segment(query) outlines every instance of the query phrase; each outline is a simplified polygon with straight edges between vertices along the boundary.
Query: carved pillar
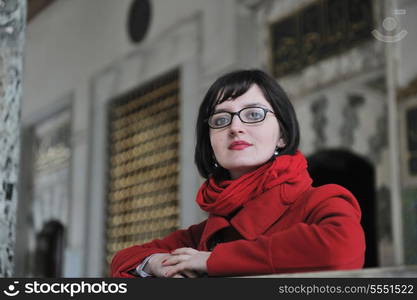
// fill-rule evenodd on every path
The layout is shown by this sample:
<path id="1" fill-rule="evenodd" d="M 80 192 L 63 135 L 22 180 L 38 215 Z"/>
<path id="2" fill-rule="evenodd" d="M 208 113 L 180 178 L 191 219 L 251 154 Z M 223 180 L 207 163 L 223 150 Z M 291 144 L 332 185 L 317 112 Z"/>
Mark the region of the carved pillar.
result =
<path id="1" fill-rule="evenodd" d="M 17 197 L 17 182 L 19 165 L 20 137 L 20 116 L 22 89 L 22 71 L 23 53 L 26 19 L 26 0 L 0 0 L 0 277 L 9 277 L 13 276 L 14 263 L 14 250 Z"/>

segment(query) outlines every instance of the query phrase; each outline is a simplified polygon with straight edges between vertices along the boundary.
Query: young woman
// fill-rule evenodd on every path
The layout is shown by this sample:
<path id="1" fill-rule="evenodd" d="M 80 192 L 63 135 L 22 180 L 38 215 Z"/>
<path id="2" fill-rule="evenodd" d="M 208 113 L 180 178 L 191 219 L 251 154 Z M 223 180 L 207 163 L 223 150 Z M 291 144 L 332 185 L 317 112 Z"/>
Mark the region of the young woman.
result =
<path id="1" fill-rule="evenodd" d="M 175 231 L 163 239 L 121 250 L 114 256 L 111 266 L 111 275 L 115 277 L 183 277 L 251 275 L 328 270 L 354 269 L 363 267 L 365 247 L 364 236 L 360 223 L 361 212 L 355 197 L 347 190 L 337 185 L 327 185 L 312 188 L 312 181 L 308 173 L 306 160 L 298 148 L 300 136 L 298 123 L 293 107 L 285 93 L 273 78 L 259 70 L 243 70 L 226 74 L 215 81 L 208 91 L 200 107 L 196 130 L 197 136 L 195 161 L 200 174 L 207 179 L 199 189 L 196 199 L 199 206 L 210 214 L 206 220 L 187 229 Z"/>

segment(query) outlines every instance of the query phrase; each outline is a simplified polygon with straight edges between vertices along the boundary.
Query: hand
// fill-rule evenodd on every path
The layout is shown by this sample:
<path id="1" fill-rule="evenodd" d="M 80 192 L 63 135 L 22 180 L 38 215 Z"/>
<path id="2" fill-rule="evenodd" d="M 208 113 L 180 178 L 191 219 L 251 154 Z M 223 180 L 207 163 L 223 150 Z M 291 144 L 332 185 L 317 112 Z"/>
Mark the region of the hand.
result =
<path id="1" fill-rule="evenodd" d="M 170 256 L 163 261 L 162 266 L 167 268 L 165 275 L 165 277 L 171 277 L 176 274 L 184 274 L 188 277 L 198 277 L 194 275 L 207 272 L 207 261 L 211 253 L 206 251 L 199 251 L 195 249 L 191 248 L 179 248 L 173 251 L 172 251 Z"/>
<path id="2" fill-rule="evenodd" d="M 163 266 L 162 264 L 168 257 L 172 256 L 171 254 L 167 253 L 157 253 L 152 255 L 152 256 L 149 260 L 144 269 L 145 272 L 151 275 L 158 277 L 167 277 L 178 278 L 193 277 L 197 277 L 198 275 L 193 272 L 184 272 L 184 274 L 180 274 L 178 273 L 172 274 L 169 276 L 165 276 L 169 268 L 170 267 Z"/>
<path id="3" fill-rule="evenodd" d="M 143 270 L 147 273 L 154 276 L 159 277 L 165 277 L 162 275 L 166 272 L 163 269 L 162 265 L 162 261 L 171 255 L 168 253 L 155 253 L 157 254 L 153 254 L 146 265 Z"/>

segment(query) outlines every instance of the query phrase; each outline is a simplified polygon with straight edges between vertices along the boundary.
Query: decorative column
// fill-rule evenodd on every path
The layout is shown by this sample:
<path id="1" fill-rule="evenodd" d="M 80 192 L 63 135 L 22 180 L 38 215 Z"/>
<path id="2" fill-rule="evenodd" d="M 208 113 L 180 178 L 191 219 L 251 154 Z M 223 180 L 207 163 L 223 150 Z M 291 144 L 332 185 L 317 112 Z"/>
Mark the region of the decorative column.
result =
<path id="1" fill-rule="evenodd" d="M 20 115 L 22 91 L 22 73 L 23 49 L 25 33 L 26 17 L 26 0 L 0 0 L 0 277 L 9 277 L 13 276 L 14 264 L 14 250 L 16 217 L 17 197 L 17 184 L 19 164 L 20 146 Z"/>

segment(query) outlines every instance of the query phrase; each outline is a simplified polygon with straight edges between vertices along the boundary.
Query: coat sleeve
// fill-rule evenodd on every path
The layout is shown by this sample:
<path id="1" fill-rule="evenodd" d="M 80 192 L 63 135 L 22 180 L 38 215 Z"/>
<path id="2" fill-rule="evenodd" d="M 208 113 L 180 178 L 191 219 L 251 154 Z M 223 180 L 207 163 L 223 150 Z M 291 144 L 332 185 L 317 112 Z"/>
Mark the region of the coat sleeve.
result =
<path id="1" fill-rule="evenodd" d="M 363 231 L 360 222 L 360 212 L 356 203 L 352 204 L 344 198 L 336 197 L 320 201 L 316 204 L 310 205 L 310 209 L 306 208 L 306 221 L 294 225 L 282 231 L 276 232 L 270 235 L 263 235 L 254 241 L 240 240 L 219 244 L 215 247 L 207 262 L 208 276 L 252 275 L 303 272 L 325 270 L 348 269 L 362 268 L 364 260 L 365 243 Z"/>
<path id="2" fill-rule="evenodd" d="M 136 277 L 129 272 L 133 270 L 148 256 L 155 253 L 168 253 L 173 250 L 178 248 L 185 247 L 197 248 L 200 238 L 206 222 L 206 221 L 199 224 L 190 226 L 188 229 L 180 230 L 175 231 L 163 239 L 156 239 L 148 243 L 137 245 L 118 251 L 113 257 L 110 268 L 110 277 Z"/>

